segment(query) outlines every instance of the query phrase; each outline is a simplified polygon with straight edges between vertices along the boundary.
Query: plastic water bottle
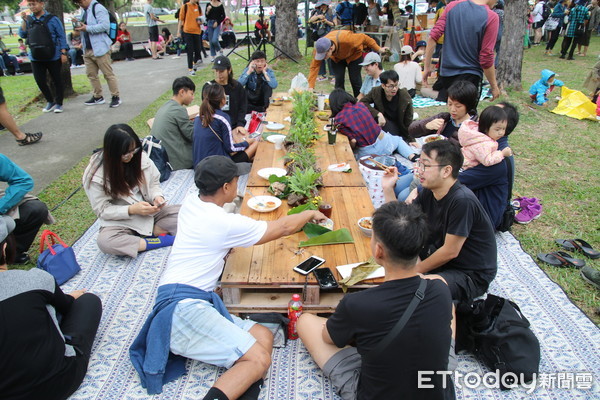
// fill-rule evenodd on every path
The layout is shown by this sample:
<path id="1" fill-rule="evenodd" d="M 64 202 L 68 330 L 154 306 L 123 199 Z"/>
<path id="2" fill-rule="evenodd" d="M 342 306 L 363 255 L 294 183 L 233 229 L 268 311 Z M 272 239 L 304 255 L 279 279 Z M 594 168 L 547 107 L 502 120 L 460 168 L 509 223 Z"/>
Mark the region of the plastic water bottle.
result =
<path id="1" fill-rule="evenodd" d="M 288 305 L 288 316 L 289 320 L 288 329 L 288 339 L 293 340 L 297 339 L 298 337 L 297 329 L 296 328 L 298 319 L 302 313 L 303 307 L 301 299 L 299 294 L 293 294 L 292 298 Z"/>

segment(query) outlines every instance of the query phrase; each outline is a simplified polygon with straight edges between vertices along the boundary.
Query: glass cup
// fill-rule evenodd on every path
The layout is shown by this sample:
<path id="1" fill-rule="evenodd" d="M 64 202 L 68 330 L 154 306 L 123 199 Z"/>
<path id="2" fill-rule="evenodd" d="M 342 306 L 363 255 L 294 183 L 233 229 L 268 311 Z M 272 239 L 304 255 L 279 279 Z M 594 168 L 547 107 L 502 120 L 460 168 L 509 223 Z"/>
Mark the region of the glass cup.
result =
<path id="1" fill-rule="evenodd" d="M 318 210 L 328 218 L 331 218 L 332 211 L 332 207 L 331 204 L 325 203 L 323 203 L 319 205 Z"/>
<path id="2" fill-rule="evenodd" d="M 333 128 L 328 131 L 327 132 L 328 138 L 328 142 L 330 145 L 334 145 L 336 143 L 337 131 L 332 127 Z"/>

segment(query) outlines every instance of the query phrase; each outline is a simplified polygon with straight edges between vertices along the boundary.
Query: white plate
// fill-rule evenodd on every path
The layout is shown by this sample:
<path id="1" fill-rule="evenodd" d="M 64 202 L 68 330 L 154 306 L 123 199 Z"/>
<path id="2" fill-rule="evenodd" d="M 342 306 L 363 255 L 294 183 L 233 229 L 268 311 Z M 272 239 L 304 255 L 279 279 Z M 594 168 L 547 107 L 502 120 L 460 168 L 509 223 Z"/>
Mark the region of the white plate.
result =
<path id="1" fill-rule="evenodd" d="M 286 176 L 287 172 L 285 169 L 279 168 L 263 168 L 256 172 L 262 178 L 266 180 L 268 180 L 271 175 L 275 175 L 278 177 Z"/>
<path id="2" fill-rule="evenodd" d="M 285 128 L 285 125 L 284 125 L 280 123 L 268 123 L 266 126 L 267 129 L 270 130 L 280 130 Z"/>
<path id="3" fill-rule="evenodd" d="M 271 212 L 275 210 L 280 207 L 282 203 L 280 199 L 276 197 L 270 196 L 256 196 L 250 198 L 247 202 L 248 206 L 255 211 L 263 213 L 267 212 Z M 260 203 L 264 206 L 259 206 L 258 203 Z"/>
<path id="4" fill-rule="evenodd" d="M 270 142 L 275 144 L 277 141 L 285 139 L 286 137 L 285 135 L 281 135 L 275 134 L 276 135 L 271 135 L 266 138 L 266 140 Z"/>

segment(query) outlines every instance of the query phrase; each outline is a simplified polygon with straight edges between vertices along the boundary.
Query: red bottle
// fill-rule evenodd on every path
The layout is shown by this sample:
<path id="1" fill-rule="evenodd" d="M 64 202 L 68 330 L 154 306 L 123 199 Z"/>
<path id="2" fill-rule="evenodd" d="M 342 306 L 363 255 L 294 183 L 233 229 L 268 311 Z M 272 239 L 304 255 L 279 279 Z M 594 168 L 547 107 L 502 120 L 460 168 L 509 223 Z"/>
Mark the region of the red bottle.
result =
<path id="1" fill-rule="evenodd" d="M 302 313 L 303 305 L 299 294 L 293 294 L 292 298 L 288 305 L 288 316 L 289 320 L 288 329 L 288 339 L 293 340 L 297 339 L 298 335 L 296 327 L 297 321 Z"/>

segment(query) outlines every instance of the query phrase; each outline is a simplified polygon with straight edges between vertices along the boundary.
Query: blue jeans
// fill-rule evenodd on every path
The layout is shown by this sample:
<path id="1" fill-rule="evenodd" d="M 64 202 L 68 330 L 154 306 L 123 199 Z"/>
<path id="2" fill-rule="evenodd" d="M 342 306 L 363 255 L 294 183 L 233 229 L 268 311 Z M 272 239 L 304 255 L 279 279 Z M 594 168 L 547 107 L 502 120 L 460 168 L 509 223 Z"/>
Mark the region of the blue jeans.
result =
<path id="1" fill-rule="evenodd" d="M 406 199 L 410 193 L 410 186 L 414 178 L 413 172 L 408 172 L 408 173 L 399 177 L 394 189 L 395 194 L 398 200 L 402 202 L 406 200 Z"/>
<path id="2" fill-rule="evenodd" d="M 401 137 L 392 135 L 384 132 L 383 138 L 368 146 L 358 148 L 357 154 L 357 158 L 372 154 L 381 155 L 391 155 L 395 152 L 397 152 L 407 159 L 411 154 L 416 153 L 416 150 L 407 144 Z"/>
<path id="3" fill-rule="evenodd" d="M 210 52 L 212 57 L 216 56 L 217 52 L 221 50 L 220 43 L 219 45 L 219 40 L 220 28 L 218 24 L 216 28 L 212 27 L 215 21 L 209 20 L 207 23 L 207 34 L 210 46 Z"/>
<path id="4" fill-rule="evenodd" d="M 18 72 L 20 71 L 20 67 L 17 59 L 16 56 L 3 53 L 1 58 L 3 59 L 3 63 L 5 67 L 1 69 L 6 69 L 6 66 L 12 64 L 14 69 L 14 72 Z"/>

